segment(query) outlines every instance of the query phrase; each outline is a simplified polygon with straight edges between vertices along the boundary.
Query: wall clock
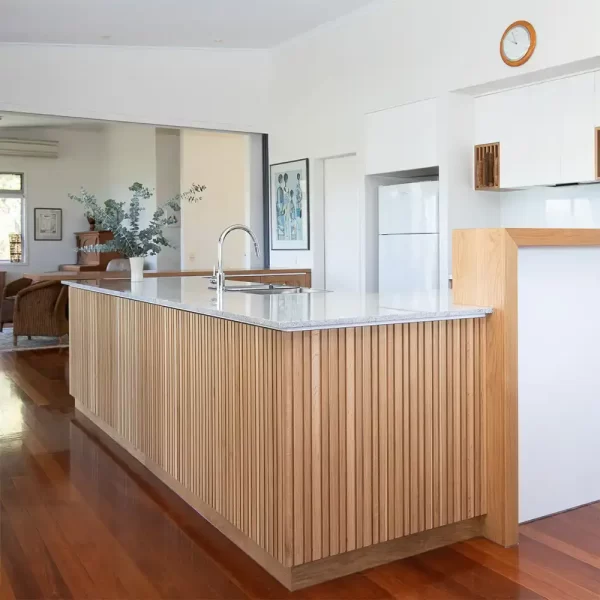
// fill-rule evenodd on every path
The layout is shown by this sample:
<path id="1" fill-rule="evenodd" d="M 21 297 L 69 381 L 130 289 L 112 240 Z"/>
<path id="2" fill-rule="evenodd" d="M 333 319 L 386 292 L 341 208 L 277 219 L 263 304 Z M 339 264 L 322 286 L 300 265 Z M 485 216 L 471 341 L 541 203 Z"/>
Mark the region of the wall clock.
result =
<path id="1" fill-rule="evenodd" d="M 506 64 L 512 67 L 517 67 L 527 62 L 534 52 L 536 45 L 536 33 L 534 28 L 529 22 L 520 20 L 513 23 L 506 29 L 501 39 L 500 46 L 501 57 Z"/>

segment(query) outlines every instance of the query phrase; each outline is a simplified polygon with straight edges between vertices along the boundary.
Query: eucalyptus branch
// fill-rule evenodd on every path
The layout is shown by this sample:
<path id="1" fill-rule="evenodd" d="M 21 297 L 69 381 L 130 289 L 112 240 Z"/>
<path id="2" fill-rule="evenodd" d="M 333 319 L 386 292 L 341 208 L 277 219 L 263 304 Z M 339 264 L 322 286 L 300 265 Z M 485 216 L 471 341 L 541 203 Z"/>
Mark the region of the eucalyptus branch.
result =
<path id="1" fill-rule="evenodd" d="M 133 193 L 127 210 L 124 202 L 118 202 L 113 199 L 109 199 L 100 204 L 95 196 L 82 188 L 79 196 L 69 194 L 69 198 L 83 205 L 87 216 L 93 217 L 100 228 L 113 232 L 113 239 L 103 244 L 82 247 L 78 250 L 85 252 L 119 252 L 127 257 L 141 257 L 158 254 L 165 247 L 173 247 L 163 234 L 163 227 L 177 223 L 179 219 L 173 214 L 167 214 L 166 209 L 170 208 L 174 213 L 181 211 L 181 201 L 197 202 L 203 199 L 200 193 L 206 190 L 206 186 L 193 183 L 190 189 L 173 197 L 155 209 L 147 226 L 141 230 L 140 219 L 142 211 L 146 210 L 144 204 L 154 195 L 151 191 L 137 181 L 128 189 Z"/>

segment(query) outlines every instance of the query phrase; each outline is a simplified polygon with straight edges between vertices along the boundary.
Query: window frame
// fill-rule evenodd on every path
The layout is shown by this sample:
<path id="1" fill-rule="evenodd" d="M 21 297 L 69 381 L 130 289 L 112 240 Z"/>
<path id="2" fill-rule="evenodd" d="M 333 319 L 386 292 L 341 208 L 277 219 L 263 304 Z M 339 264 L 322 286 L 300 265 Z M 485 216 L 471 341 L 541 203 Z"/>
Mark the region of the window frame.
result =
<path id="1" fill-rule="evenodd" d="M 24 172 L 16 171 L 0 171 L 0 175 L 20 175 L 21 179 L 21 191 L 7 190 L 0 190 L 0 197 L 5 198 L 21 198 L 21 225 L 22 247 L 22 260 L 16 263 L 9 260 L 0 259 L 0 265 L 5 266 L 5 265 L 28 266 L 28 257 L 27 212 L 26 208 L 27 202 L 26 192 L 27 180 Z"/>

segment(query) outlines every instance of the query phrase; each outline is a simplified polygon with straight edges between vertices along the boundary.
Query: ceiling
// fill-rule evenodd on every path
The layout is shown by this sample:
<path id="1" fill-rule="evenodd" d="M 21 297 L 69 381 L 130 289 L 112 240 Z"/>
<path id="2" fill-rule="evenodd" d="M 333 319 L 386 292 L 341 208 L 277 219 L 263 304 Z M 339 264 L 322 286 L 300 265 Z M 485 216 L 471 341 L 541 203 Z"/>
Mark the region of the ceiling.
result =
<path id="1" fill-rule="evenodd" d="M 109 45 L 191 47 L 263 48 L 272 47 L 370 3 L 373 0 L 2 0 L 2 16 L 0 20 L 0 42 L 51 43 Z"/>
<path id="2" fill-rule="evenodd" d="M 81 127 L 100 128 L 103 123 L 85 119 L 80 119 L 30 114 L 1 112 L 0 115 L 0 128 L 4 129 L 16 127 L 43 127 L 47 128 L 52 127 Z"/>

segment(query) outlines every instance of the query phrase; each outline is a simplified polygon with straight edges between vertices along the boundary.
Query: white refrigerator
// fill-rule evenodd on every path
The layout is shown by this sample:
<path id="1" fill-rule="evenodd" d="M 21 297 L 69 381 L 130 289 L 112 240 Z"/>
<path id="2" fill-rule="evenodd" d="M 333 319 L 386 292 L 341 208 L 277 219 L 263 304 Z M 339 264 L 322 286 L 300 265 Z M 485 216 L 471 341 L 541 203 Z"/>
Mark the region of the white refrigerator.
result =
<path id="1" fill-rule="evenodd" d="M 396 292 L 415 292 L 439 289 L 439 230 L 438 207 L 438 181 L 425 181 L 389 186 L 380 186 L 378 191 L 379 215 L 379 293 Z"/>

